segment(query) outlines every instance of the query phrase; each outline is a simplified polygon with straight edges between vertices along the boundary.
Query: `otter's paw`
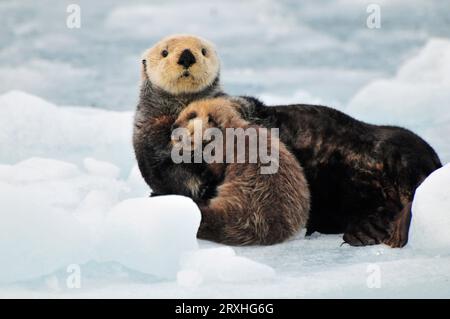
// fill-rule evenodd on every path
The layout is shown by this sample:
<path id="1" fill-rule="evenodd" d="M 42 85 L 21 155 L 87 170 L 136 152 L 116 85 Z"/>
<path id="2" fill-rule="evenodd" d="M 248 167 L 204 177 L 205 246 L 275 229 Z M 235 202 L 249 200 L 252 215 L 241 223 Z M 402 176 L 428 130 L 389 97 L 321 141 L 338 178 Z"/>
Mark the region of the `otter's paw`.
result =
<path id="1" fill-rule="evenodd" d="M 412 216 L 411 211 L 411 203 L 410 203 L 404 207 L 395 220 L 391 223 L 391 227 L 392 231 L 389 237 L 384 240 L 383 243 L 393 248 L 399 248 L 403 247 L 407 244 L 408 240 L 409 229 Z"/>
<path id="2" fill-rule="evenodd" d="M 375 216 L 371 216 L 368 218 L 349 225 L 348 229 L 344 234 L 343 238 L 344 242 L 352 246 L 359 246 L 374 245 L 382 243 L 389 238 L 390 228 L 391 228 L 389 224 L 385 219 Z"/>

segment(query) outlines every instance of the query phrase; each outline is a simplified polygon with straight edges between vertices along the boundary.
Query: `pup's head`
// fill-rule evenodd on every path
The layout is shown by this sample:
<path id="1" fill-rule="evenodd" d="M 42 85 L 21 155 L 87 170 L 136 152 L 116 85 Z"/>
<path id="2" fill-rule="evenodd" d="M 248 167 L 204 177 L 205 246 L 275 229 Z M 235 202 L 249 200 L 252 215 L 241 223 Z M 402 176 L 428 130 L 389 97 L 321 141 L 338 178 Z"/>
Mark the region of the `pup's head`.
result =
<path id="1" fill-rule="evenodd" d="M 212 128 L 218 128 L 222 130 L 228 127 L 241 127 L 247 123 L 243 120 L 242 120 L 233 103 L 224 98 L 216 98 L 212 99 L 208 99 L 196 101 L 189 104 L 179 115 L 172 128 L 174 129 L 179 128 L 183 128 L 187 129 L 190 135 L 194 135 L 195 128 L 201 128 L 203 137 L 205 130 Z"/>
<path id="2" fill-rule="evenodd" d="M 190 35 L 172 35 L 161 40 L 143 54 L 142 61 L 142 77 L 149 79 L 151 83 L 164 90 L 172 94 L 193 93 L 198 92 L 211 85 L 218 76 L 220 67 L 219 59 L 213 45 L 208 41 L 198 37 Z"/>

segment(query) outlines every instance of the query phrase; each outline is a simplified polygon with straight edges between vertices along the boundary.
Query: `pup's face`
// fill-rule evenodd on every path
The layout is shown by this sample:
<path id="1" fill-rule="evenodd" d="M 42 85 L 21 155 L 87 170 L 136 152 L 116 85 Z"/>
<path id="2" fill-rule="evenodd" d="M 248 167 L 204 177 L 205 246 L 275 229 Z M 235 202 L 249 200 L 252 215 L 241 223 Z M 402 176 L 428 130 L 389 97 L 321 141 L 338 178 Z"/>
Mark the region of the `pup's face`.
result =
<path id="1" fill-rule="evenodd" d="M 172 94 L 193 93 L 198 92 L 205 88 L 212 83 L 219 74 L 219 60 L 214 47 L 211 43 L 201 38 L 189 35 L 173 35 L 162 40 L 144 53 L 142 60 L 142 76 L 149 79 L 153 84 Z"/>
<path id="2" fill-rule="evenodd" d="M 233 127 L 233 123 L 241 120 L 239 115 L 234 106 L 228 100 L 221 98 L 202 100 L 190 103 L 179 115 L 173 126 L 173 129 L 180 128 L 187 129 L 190 136 L 194 136 L 195 129 L 201 128 L 202 136 L 205 136 L 205 131 L 210 128 L 216 128 L 223 129 L 229 127 Z M 172 143 L 177 143 L 178 141 L 172 139 Z"/>
<path id="3" fill-rule="evenodd" d="M 175 128 L 182 128 L 187 129 L 190 135 L 193 136 L 195 128 L 199 129 L 200 127 L 203 136 L 204 131 L 210 128 L 214 127 L 218 127 L 216 120 L 210 113 L 210 107 L 199 102 L 192 103 L 182 111 L 172 127 Z"/>

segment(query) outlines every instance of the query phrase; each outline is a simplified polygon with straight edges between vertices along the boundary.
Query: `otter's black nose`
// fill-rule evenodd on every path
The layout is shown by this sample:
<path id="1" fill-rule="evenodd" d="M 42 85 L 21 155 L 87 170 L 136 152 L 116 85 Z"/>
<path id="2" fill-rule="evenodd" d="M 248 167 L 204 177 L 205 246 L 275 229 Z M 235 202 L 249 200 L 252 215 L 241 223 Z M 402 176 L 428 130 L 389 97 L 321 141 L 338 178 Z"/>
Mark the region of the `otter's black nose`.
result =
<path id="1" fill-rule="evenodd" d="M 188 68 L 193 64 L 196 62 L 195 56 L 192 53 L 189 49 L 185 49 L 181 54 L 177 63 L 187 69 Z"/>

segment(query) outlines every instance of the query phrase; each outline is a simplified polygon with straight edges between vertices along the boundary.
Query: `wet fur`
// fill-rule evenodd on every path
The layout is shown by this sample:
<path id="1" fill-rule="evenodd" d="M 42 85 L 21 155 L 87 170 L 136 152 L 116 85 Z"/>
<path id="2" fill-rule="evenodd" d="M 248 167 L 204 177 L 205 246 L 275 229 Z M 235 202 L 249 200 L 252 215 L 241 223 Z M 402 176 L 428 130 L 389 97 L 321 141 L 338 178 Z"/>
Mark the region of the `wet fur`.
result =
<path id="1" fill-rule="evenodd" d="M 279 166 L 276 174 L 260 174 L 261 163 L 225 163 L 211 163 L 206 166 L 206 171 L 210 174 L 205 174 L 204 178 L 214 179 L 218 182 L 216 195 L 208 201 L 200 205 L 202 220 L 197 237 L 230 245 L 269 245 L 284 241 L 306 226 L 309 214 L 310 193 L 303 171 L 295 158 L 286 148 L 283 143 L 275 143 L 279 148 Z M 188 129 L 193 134 L 191 122 L 201 119 L 203 131 L 212 127 L 216 127 L 222 130 L 225 144 L 225 128 L 250 128 L 250 123 L 241 119 L 239 114 L 227 99 L 219 98 L 194 102 L 182 111 L 176 122 L 177 126 Z M 272 145 L 270 139 L 276 138 L 269 135 L 268 145 Z M 190 114 L 197 114 L 191 118 Z M 248 151 L 248 138 L 246 151 Z"/>
<path id="2" fill-rule="evenodd" d="M 215 53 L 212 46 L 204 40 L 193 36 L 180 35 L 165 38 L 144 53 L 141 66 L 142 79 L 139 102 L 135 115 L 133 133 L 133 143 L 135 154 L 140 171 L 145 181 L 152 188 L 152 196 L 167 194 L 177 194 L 192 197 L 198 197 L 201 186 L 198 181 L 204 168 L 202 164 L 176 164 L 172 162 L 170 139 L 173 124 L 179 113 L 186 105 L 193 101 L 205 98 L 224 95 L 220 87 L 218 58 L 214 58 L 214 66 L 210 72 L 202 72 L 202 69 L 190 69 L 200 81 L 192 82 L 188 79 L 183 79 L 179 82 L 174 82 L 170 79 L 177 78 L 183 70 L 182 66 L 177 64 L 177 56 L 186 48 L 192 49 L 193 54 L 197 56 L 201 54 L 200 50 L 204 47 L 208 48 L 210 56 Z M 161 55 L 161 50 L 170 49 L 170 53 L 165 59 Z M 170 93 L 164 87 L 170 84 L 170 91 L 176 93 Z M 215 72 L 213 79 L 210 83 L 210 74 Z M 187 83 L 194 85 L 191 92 Z M 157 74 L 164 73 L 164 78 Z M 150 80 L 155 78 L 156 84 Z M 208 66 L 205 62 L 202 67 Z"/>
<path id="3" fill-rule="evenodd" d="M 280 127 L 280 139 L 296 157 L 302 165 L 310 187 L 312 204 L 308 226 L 308 235 L 315 231 L 326 233 L 344 233 L 344 241 L 355 246 L 385 243 L 393 247 L 403 247 L 407 242 L 411 211 L 410 206 L 416 188 L 429 174 L 441 166 L 440 160 L 432 148 L 414 133 L 398 127 L 370 125 L 359 121 L 331 108 L 305 104 L 268 107 L 256 99 L 249 97 L 233 98 L 239 112 L 248 122 L 270 128 Z M 143 177 L 153 190 L 153 195 L 164 194 L 178 194 L 192 197 L 198 201 L 206 201 L 214 197 L 219 181 L 211 179 L 204 185 L 198 182 L 204 180 L 202 174 L 205 170 L 204 164 L 174 164 L 170 157 L 170 143 L 171 127 L 181 110 L 192 101 L 225 95 L 220 88 L 218 74 L 212 83 L 193 93 L 172 94 L 151 83 L 143 63 L 143 79 L 139 104 L 136 112 L 133 141 L 137 160 Z M 216 216 L 218 224 L 222 222 L 220 216 Z M 216 223 L 212 219 L 209 224 Z"/>
<path id="4" fill-rule="evenodd" d="M 171 158 L 171 149 L 170 138 L 172 131 L 172 126 L 182 108 L 192 101 L 208 97 L 215 97 L 223 94 L 216 82 L 201 92 L 179 96 L 173 96 L 152 85 L 149 80 L 145 80 L 142 86 L 140 102 L 135 115 L 133 137 L 133 144 L 138 165 L 142 175 L 147 184 L 151 187 L 153 196 L 165 194 L 177 194 L 196 198 L 201 186 L 195 182 L 204 169 L 203 164 L 189 163 L 174 164 Z"/>
<path id="5" fill-rule="evenodd" d="M 267 127 L 278 127 L 280 131 L 280 138 L 290 149 L 302 165 L 307 178 L 312 196 L 312 209 L 308 225 L 308 235 L 315 231 L 323 233 L 344 233 L 344 242 L 357 246 L 384 243 L 392 247 L 401 247 L 407 244 L 409 225 L 411 218 L 411 203 L 416 189 L 429 174 L 440 167 L 441 163 L 435 151 L 422 139 L 410 131 L 399 127 L 389 126 L 377 126 L 361 122 L 337 110 L 323 106 L 309 105 L 266 106 L 256 99 L 250 97 L 236 98 L 240 105 L 239 109 L 243 116 Z"/>

